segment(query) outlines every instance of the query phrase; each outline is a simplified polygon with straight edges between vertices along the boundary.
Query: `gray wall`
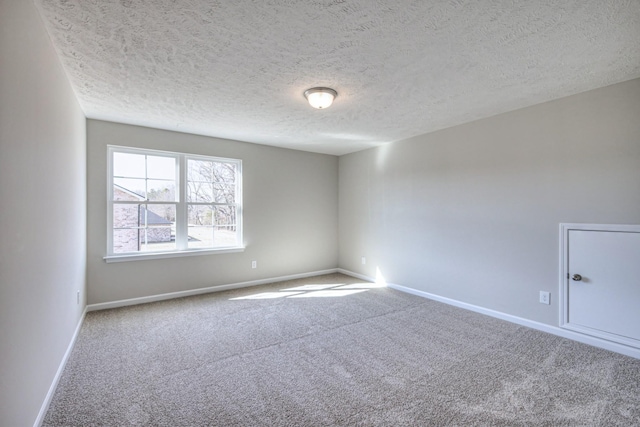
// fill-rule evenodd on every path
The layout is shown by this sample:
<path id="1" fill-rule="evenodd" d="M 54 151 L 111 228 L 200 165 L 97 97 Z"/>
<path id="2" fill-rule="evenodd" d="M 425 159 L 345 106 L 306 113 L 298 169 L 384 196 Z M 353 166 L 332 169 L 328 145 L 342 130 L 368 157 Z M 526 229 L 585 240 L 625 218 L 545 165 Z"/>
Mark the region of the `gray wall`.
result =
<path id="1" fill-rule="evenodd" d="M 0 230 L 1 234 L 0 255 L 0 426 L 28 426 L 34 423 L 84 309 L 86 253 L 86 149 L 85 119 L 32 1 L 1 1 L 0 6 Z M 81 291 L 81 302 L 76 304 L 76 290 Z"/>
<path id="2" fill-rule="evenodd" d="M 88 302 L 92 304 L 152 295 L 330 269 L 337 267 L 338 157 L 291 150 L 88 119 Z M 107 263 L 103 260 L 106 250 L 106 176 L 107 144 L 138 147 L 242 159 L 243 163 L 244 235 L 246 250 L 241 253 L 218 254 L 153 260 Z M 258 261 L 258 269 L 251 269 L 251 260 Z"/>
<path id="3" fill-rule="evenodd" d="M 339 157 L 339 264 L 341 268 L 373 276 L 377 267 L 387 281 L 494 310 L 553 325 L 558 325 L 559 222 L 606 223 L 640 223 L 640 79 L 626 82 L 376 148 Z M 551 306 L 538 304 L 539 290 L 551 291 Z M 360 256 L 367 256 L 367 264 L 362 266 Z"/>

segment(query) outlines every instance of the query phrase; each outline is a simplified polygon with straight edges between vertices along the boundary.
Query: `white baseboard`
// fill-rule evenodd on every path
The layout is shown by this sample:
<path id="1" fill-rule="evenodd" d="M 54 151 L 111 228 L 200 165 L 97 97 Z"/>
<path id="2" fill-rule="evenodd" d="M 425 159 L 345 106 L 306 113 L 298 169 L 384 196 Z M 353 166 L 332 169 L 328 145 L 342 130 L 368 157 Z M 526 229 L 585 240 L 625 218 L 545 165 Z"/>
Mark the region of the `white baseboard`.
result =
<path id="1" fill-rule="evenodd" d="M 79 320 L 73 335 L 57 371 L 37 417 L 34 423 L 34 427 L 40 427 L 48 410 L 57 387 L 68 360 L 73 349 L 86 314 L 87 312 L 87 308 L 86 306 Z"/>
<path id="2" fill-rule="evenodd" d="M 386 283 L 387 287 L 411 294 L 429 299 L 497 318 L 569 339 L 629 356 L 635 358 L 640 359 L 640 349 L 631 347 L 599 338 L 538 322 L 512 315 L 467 303 L 422 291 L 392 283 Z M 375 279 L 364 275 L 339 268 L 338 272 L 364 280 L 375 282 Z"/>
<path id="3" fill-rule="evenodd" d="M 236 283 L 189 290 L 167 293 L 143 297 L 115 301 L 103 303 L 91 304 L 87 306 L 87 311 L 93 311 L 134 305 L 172 299 L 203 294 L 266 284 L 315 276 L 334 273 L 338 272 L 338 268 L 284 276 Z"/>

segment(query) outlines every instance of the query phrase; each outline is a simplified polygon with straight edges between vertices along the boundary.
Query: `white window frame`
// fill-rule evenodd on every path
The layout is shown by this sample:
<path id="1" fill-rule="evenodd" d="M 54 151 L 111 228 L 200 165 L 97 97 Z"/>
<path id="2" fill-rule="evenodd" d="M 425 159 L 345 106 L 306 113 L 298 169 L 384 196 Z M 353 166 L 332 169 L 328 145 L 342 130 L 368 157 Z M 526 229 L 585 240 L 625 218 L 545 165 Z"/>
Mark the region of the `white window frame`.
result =
<path id="1" fill-rule="evenodd" d="M 243 220 L 242 185 L 242 160 L 238 159 L 218 157 L 131 147 L 107 145 L 107 244 L 105 262 L 113 262 L 167 258 L 212 254 L 240 252 L 244 251 L 242 227 Z M 175 239 L 176 249 L 171 251 L 113 253 L 113 212 L 114 208 L 113 191 L 113 165 L 114 153 L 123 153 L 169 157 L 176 159 L 176 187 L 177 201 L 173 202 L 144 200 L 144 204 L 176 204 L 176 234 Z M 237 245 L 209 248 L 188 248 L 188 218 L 187 185 L 187 160 L 200 160 L 229 163 L 235 164 L 237 169 L 235 196 L 236 214 L 236 227 Z"/>

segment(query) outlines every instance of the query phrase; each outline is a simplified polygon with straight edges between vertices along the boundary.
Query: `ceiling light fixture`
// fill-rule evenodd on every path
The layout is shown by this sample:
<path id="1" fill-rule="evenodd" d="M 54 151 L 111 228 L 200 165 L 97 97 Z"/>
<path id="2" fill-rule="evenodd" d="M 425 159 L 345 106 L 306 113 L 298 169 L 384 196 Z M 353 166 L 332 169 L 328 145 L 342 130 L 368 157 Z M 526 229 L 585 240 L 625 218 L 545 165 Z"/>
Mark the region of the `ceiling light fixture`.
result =
<path id="1" fill-rule="evenodd" d="M 306 98 L 311 106 L 317 109 L 323 109 L 327 108 L 331 106 L 334 100 L 337 95 L 336 91 L 330 88 L 322 87 L 317 87 L 306 90 L 304 93 L 305 98 Z"/>

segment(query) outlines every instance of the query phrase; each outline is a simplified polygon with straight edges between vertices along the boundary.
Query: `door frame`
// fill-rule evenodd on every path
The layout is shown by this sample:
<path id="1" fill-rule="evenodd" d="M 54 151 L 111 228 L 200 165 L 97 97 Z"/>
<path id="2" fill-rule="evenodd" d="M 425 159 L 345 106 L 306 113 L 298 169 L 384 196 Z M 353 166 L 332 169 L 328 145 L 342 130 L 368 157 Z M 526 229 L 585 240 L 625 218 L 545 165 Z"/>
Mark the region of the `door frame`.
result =
<path id="1" fill-rule="evenodd" d="M 636 340 L 578 325 L 574 325 L 569 322 L 569 300 L 568 296 L 569 286 L 568 278 L 569 273 L 568 269 L 569 251 L 569 231 L 573 230 L 590 231 L 625 232 L 629 232 L 640 233 L 640 225 L 608 224 L 561 223 L 560 224 L 560 257 L 559 280 L 559 325 L 561 328 L 630 346 L 636 348 L 640 348 L 640 343 Z"/>

